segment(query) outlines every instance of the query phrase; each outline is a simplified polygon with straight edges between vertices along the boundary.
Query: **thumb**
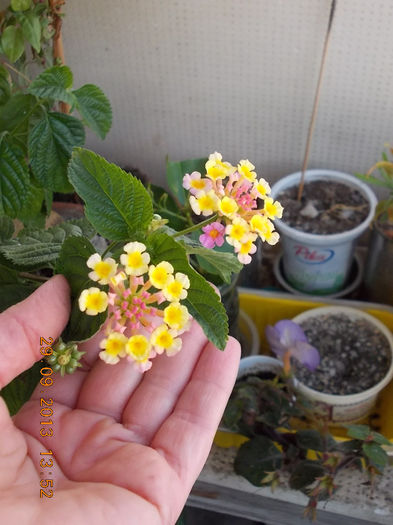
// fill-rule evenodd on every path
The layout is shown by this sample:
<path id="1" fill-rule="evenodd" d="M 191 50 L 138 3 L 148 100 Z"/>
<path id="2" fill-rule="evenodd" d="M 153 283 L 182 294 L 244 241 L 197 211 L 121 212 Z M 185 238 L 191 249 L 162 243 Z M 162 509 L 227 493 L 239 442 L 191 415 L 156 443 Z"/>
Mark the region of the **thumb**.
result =
<path id="1" fill-rule="evenodd" d="M 54 341 L 60 335 L 68 320 L 70 309 L 69 287 L 65 278 L 58 274 L 44 284 L 25 300 L 11 307 L 0 315 L 0 390 L 15 377 L 30 367 L 42 357 L 40 350 L 41 344 L 40 337 L 47 339 L 51 337 Z"/>

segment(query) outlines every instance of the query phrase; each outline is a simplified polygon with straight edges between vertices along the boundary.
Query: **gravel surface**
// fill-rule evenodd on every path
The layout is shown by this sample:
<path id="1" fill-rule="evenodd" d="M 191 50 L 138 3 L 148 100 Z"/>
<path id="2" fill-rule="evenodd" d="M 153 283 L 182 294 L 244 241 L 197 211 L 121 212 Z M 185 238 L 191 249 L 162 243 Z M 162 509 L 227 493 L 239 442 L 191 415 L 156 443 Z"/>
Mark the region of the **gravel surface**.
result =
<path id="1" fill-rule="evenodd" d="M 333 181 L 317 180 L 305 184 L 301 201 L 297 200 L 298 185 L 289 188 L 277 196 L 277 200 L 281 203 L 284 208 L 282 220 L 288 225 L 294 228 L 308 233 L 321 234 L 332 234 L 350 230 L 364 221 L 369 212 L 369 204 L 365 197 L 357 190 L 345 184 Z"/>
<path id="2" fill-rule="evenodd" d="M 352 320 L 344 314 L 330 314 L 305 320 L 301 325 L 311 345 L 315 346 L 320 351 L 321 361 L 316 371 L 312 372 L 294 362 L 295 375 L 303 383 L 313 389 L 324 393 L 340 395 L 354 394 L 370 388 L 383 379 L 390 365 L 391 357 L 389 343 L 385 336 L 381 333 L 370 323 L 365 319 Z"/>

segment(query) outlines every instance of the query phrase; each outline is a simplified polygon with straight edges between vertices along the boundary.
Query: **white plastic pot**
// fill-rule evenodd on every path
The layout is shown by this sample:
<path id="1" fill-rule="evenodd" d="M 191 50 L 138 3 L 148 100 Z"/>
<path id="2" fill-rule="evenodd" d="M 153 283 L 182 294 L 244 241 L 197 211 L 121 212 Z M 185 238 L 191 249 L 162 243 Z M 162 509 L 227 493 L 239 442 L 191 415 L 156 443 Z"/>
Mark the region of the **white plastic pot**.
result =
<path id="1" fill-rule="evenodd" d="M 362 318 L 368 321 L 376 327 L 387 339 L 390 345 L 391 357 L 390 366 L 386 374 L 382 380 L 371 388 L 359 393 L 348 395 L 338 395 L 326 394 L 312 389 L 295 378 L 294 383 L 296 390 L 313 403 L 313 407 L 316 413 L 324 417 L 331 423 L 341 424 L 354 422 L 367 416 L 372 410 L 376 402 L 378 394 L 392 379 L 393 375 L 393 336 L 386 326 L 374 317 L 363 311 L 350 307 L 332 306 L 315 308 L 306 311 L 296 316 L 292 320 L 299 324 L 311 317 L 317 317 L 321 315 L 342 313 L 346 315 L 351 319 L 357 319 Z"/>
<path id="2" fill-rule="evenodd" d="M 248 375 L 255 374 L 253 375 L 263 372 L 270 372 L 275 374 L 279 374 L 282 370 L 282 362 L 275 358 L 269 356 L 263 355 L 253 355 L 240 359 L 239 367 L 237 376 L 237 380 L 238 380 Z"/>
<path id="3" fill-rule="evenodd" d="M 335 293 L 344 287 L 351 268 L 356 240 L 366 230 L 373 218 L 377 201 L 375 194 L 368 186 L 353 176 L 340 172 L 328 170 L 308 170 L 306 174 L 306 182 L 318 180 L 330 180 L 343 183 L 357 189 L 368 201 L 370 208 L 367 218 L 360 224 L 351 230 L 335 234 L 322 235 L 303 232 L 289 226 L 281 219 L 274 222 L 280 234 L 283 251 L 283 269 L 286 279 L 296 290 L 317 295 L 325 295 Z M 272 186 L 271 196 L 279 201 L 279 195 L 288 188 L 299 184 L 301 172 L 297 172 L 281 179 Z"/>
<path id="4" fill-rule="evenodd" d="M 242 338 L 240 342 L 243 344 L 244 342 L 244 349 L 242 345 L 242 355 L 244 354 L 250 356 L 258 355 L 260 350 L 260 340 L 258 331 L 254 323 L 250 317 L 241 309 L 239 311 L 239 328 Z"/>

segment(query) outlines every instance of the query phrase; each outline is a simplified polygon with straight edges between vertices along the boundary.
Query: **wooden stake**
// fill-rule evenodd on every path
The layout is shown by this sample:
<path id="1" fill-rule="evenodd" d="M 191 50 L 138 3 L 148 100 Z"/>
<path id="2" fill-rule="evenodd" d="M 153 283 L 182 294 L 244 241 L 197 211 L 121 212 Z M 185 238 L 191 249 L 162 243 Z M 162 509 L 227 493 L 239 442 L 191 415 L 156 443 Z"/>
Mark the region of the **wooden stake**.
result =
<path id="1" fill-rule="evenodd" d="M 311 143 L 315 124 L 319 101 L 322 81 L 330 38 L 332 25 L 336 6 L 336 0 L 332 0 L 328 24 L 325 39 L 322 55 L 318 80 L 314 100 L 313 108 L 310 122 L 308 132 L 304 157 L 301 176 L 298 191 L 297 200 L 300 201 L 303 193 L 305 178 L 305 173 L 307 169 Z"/>
<path id="2" fill-rule="evenodd" d="M 50 7 L 52 12 L 53 20 L 53 25 L 55 32 L 53 38 L 53 54 L 54 64 L 60 63 L 61 65 L 65 64 L 65 59 L 64 50 L 61 31 L 62 29 L 62 9 L 66 2 L 66 0 L 50 0 Z M 60 102 L 60 111 L 68 114 L 70 111 L 70 106 L 64 102 Z"/>

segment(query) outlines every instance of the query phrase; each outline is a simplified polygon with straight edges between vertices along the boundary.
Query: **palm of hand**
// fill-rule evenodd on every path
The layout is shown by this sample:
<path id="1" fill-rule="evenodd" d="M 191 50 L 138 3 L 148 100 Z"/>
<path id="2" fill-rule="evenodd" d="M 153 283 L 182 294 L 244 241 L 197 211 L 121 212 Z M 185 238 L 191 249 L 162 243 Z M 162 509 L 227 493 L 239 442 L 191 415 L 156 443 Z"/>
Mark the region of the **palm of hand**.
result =
<path id="1" fill-rule="evenodd" d="M 55 376 L 54 386 L 43 388 L 39 385 L 32 397 L 12 421 L 2 400 L 0 407 L 1 436 L 0 441 L 0 517 L 4 515 L 6 523 L 65 523 L 67 519 L 73 524 L 121 524 L 125 523 L 170 524 L 174 523 L 208 454 L 213 436 L 233 384 L 238 356 L 238 344 L 231 340 L 225 352 L 219 352 L 207 341 L 200 328 L 194 323 L 192 330 L 184 336 L 183 351 L 173 358 L 156 357 L 152 370 L 142 377 L 127 361 L 111 367 L 97 359 L 98 348 L 97 337 L 85 344 L 88 371 L 80 370 L 68 377 Z M 41 424 L 40 399 L 53 399 L 53 436 L 41 437 L 49 426 Z M 53 480 L 53 488 L 47 483 L 46 493 L 53 489 L 53 498 L 40 497 L 40 480 Z M 51 327 L 53 337 L 60 332 L 67 314 L 67 308 L 64 315 L 57 315 L 58 326 Z M 34 330 L 26 330 L 27 337 L 37 358 L 39 347 L 35 351 L 33 342 L 38 336 Z M 54 455 L 40 453 L 51 450 Z M 14 315 L 17 325 L 21 321 Z M 6 323 L 10 326 L 9 314 Z"/>

